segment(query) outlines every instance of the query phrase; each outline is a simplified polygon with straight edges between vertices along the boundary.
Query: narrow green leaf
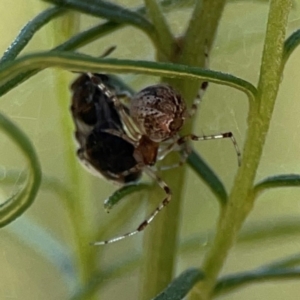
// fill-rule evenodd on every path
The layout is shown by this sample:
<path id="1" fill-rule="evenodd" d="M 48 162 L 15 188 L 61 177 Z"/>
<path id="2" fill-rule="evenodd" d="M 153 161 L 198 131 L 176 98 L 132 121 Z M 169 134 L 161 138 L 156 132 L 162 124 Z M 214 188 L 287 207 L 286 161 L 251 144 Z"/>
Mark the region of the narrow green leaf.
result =
<path id="1" fill-rule="evenodd" d="M 73 50 L 77 48 L 81 47 L 93 41 L 110 33 L 118 28 L 122 27 L 122 24 L 119 24 L 111 22 L 106 22 L 106 23 L 99 25 L 78 34 L 68 40 L 64 43 L 56 47 L 50 51 L 63 50 Z M 24 72 L 16 76 L 5 84 L 0 87 L 0 96 L 1 96 L 8 92 L 13 88 L 25 81 L 36 74 L 41 70 L 38 69 L 30 71 Z"/>
<path id="2" fill-rule="evenodd" d="M 278 219 L 277 218 L 276 223 L 274 223 L 273 219 L 266 220 L 262 222 L 257 222 L 254 224 L 250 224 L 243 229 L 238 237 L 238 243 L 252 243 L 256 242 L 270 239 L 275 238 L 281 238 L 287 236 L 295 235 L 299 234 L 300 230 L 300 225 L 299 218 L 295 218 L 289 217 L 290 218 Z"/>
<path id="3" fill-rule="evenodd" d="M 269 177 L 256 184 L 254 190 L 256 196 L 260 194 L 266 190 L 271 188 L 290 187 L 299 187 L 300 185 L 300 175 L 296 174 L 281 174 L 283 175 L 278 175 Z"/>
<path id="4" fill-rule="evenodd" d="M 31 71 L 27 71 L 16 76 L 4 84 L 0 86 L 0 97 L 8 92 L 15 87 L 28 79 L 34 75 L 39 71 L 37 70 L 33 70 Z"/>
<path id="5" fill-rule="evenodd" d="M 214 83 L 231 86 L 245 93 L 248 97 L 251 103 L 255 100 L 256 88 L 250 83 L 242 79 L 229 74 L 195 67 L 170 63 L 164 63 L 144 61 L 135 61 L 125 60 L 96 58 L 81 54 L 66 52 L 49 52 L 47 53 L 39 53 L 27 55 L 10 62 L 5 63 L 0 69 L 0 84 L 3 85 L 19 74 L 34 69 L 43 69 L 49 67 L 56 67 L 83 72 L 85 71 L 94 72 L 103 72 L 128 73 L 132 72 L 157 76 L 174 77 L 195 80 L 206 80 Z"/>
<path id="6" fill-rule="evenodd" d="M 18 35 L 9 47 L 5 52 L 3 56 L 0 60 L 0 63 L 7 62 L 5 61 L 13 60 L 25 47 L 37 31 L 51 20 L 61 15 L 67 11 L 62 8 L 58 7 L 54 7 L 46 10 L 41 13 L 34 18 L 30 21 L 23 27 Z"/>
<path id="7" fill-rule="evenodd" d="M 131 183 L 133 184 L 128 184 L 122 187 L 116 191 L 109 197 L 104 201 L 104 207 L 107 212 L 109 212 L 112 207 L 114 206 L 121 200 L 126 196 L 139 191 L 144 190 L 149 188 L 150 186 L 149 184 L 141 183 Z"/>
<path id="8" fill-rule="evenodd" d="M 4 131 L 15 143 L 20 149 L 23 153 L 28 162 L 29 166 L 29 171 L 27 179 L 25 185 L 18 192 L 14 194 L 8 199 L 0 205 L 0 227 L 7 225 L 21 215 L 33 202 L 40 186 L 41 180 L 41 168 L 38 157 L 33 146 L 31 142 L 25 134 L 18 127 L 2 114 L 0 114 L 0 129 Z"/>
<path id="9" fill-rule="evenodd" d="M 109 34 L 117 29 L 118 29 L 124 26 L 124 24 L 117 23 L 113 22 L 106 22 L 104 23 L 96 26 L 79 33 L 75 35 L 68 40 L 62 44 L 51 50 L 54 51 L 60 51 L 73 50 L 84 46 L 96 40 Z"/>
<path id="10" fill-rule="evenodd" d="M 264 269 L 268 269 L 272 270 L 277 269 L 284 269 L 288 268 L 293 267 L 300 264 L 300 253 L 296 253 L 287 257 L 285 257 L 281 259 L 266 265 L 264 265 Z"/>
<path id="11" fill-rule="evenodd" d="M 220 202 L 221 205 L 225 205 L 227 200 L 227 193 L 225 188 L 223 184 L 218 177 L 212 170 L 205 162 L 197 152 L 193 151 L 189 156 L 187 162 L 196 173 L 208 186 Z"/>
<path id="12" fill-rule="evenodd" d="M 227 293 L 232 291 L 238 288 L 240 288 L 251 283 L 260 283 L 273 280 L 280 280 L 293 279 L 300 278 L 300 268 L 280 269 L 268 270 L 264 270 L 260 269 L 253 271 L 251 271 L 229 275 L 220 278 L 217 283 L 214 289 L 214 295 L 218 295 Z"/>
<path id="13" fill-rule="evenodd" d="M 144 31 L 150 37 L 154 40 L 155 29 L 151 23 L 141 15 L 116 4 L 99 0 L 87 0 L 83 1 L 79 0 L 43 0 L 48 2 L 68 8 L 74 9 L 84 13 L 92 15 L 97 17 L 104 18 L 117 23 L 126 23 L 134 26 Z"/>
<path id="14" fill-rule="evenodd" d="M 296 31 L 288 37 L 285 41 L 284 45 L 283 56 L 282 65 L 284 66 L 292 53 L 298 47 L 300 43 L 300 29 L 299 29 Z"/>
<path id="15" fill-rule="evenodd" d="M 299 218 L 291 218 L 280 220 L 278 220 L 274 223 L 273 219 L 263 221 L 258 223 L 256 222 L 253 224 L 249 224 L 244 227 L 238 237 L 237 246 L 250 245 L 260 243 L 267 242 L 273 239 L 279 239 L 294 236 L 296 239 L 299 234 L 300 230 L 300 225 Z M 194 251 L 203 251 L 212 244 L 211 242 L 214 235 L 214 231 L 209 232 L 198 233 L 193 235 L 183 240 L 180 246 L 180 253 L 190 253 Z"/>
<path id="16" fill-rule="evenodd" d="M 204 278 L 204 275 L 202 271 L 198 269 L 193 268 L 185 271 L 172 281 L 168 287 L 166 289 L 153 299 L 154 300 L 180 300 L 184 298 L 193 287 L 196 283 Z"/>
<path id="17" fill-rule="evenodd" d="M 58 198 L 63 202 L 69 201 L 69 196 L 71 192 L 62 181 L 52 176 L 50 176 L 43 174 L 42 177 L 41 189 L 42 189 L 54 194 Z M 6 184 L 15 185 L 17 180 L 22 181 L 26 180 L 26 174 L 25 174 L 19 170 L 10 170 L 4 171 L 0 167 L 0 184 Z"/>

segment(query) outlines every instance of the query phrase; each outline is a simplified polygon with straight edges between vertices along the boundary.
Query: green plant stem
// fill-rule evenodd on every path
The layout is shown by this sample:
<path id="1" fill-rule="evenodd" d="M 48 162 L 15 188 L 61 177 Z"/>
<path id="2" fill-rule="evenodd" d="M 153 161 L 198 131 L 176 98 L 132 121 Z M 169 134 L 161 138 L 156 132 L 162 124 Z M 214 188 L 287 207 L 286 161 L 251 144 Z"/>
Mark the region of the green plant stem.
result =
<path id="1" fill-rule="evenodd" d="M 272 0 L 270 3 L 270 8 L 264 49 L 258 90 L 257 103 L 250 106 L 248 122 L 248 130 L 245 145 L 242 165 L 237 174 L 233 188 L 230 194 L 228 204 L 220 217 L 215 238 L 212 246 L 205 258 L 203 265 L 203 270 L 206 276 L 203 282 L 199 284 L 193 289 L 190 300 L 201 299 L 206 300 L 211 298 L 217 277 L 224 264 L 229 252 L 235 241 L 238 232 L 247 216 L 251 210 L 254 202 L 253 184 L 268 130 L 280 81 L 282 68 L 281 63 L 283 49 L 283 45 L 288 16 L 291 6 L 291 0 Z"/>
<path id="2" fill-rule="evenodd" d="M 141 291 L 139 299 L 143 299 L 147 300 L 153 297 L 166 287 L 173 277 L 177 251 L 177 244 L 179 225 L 182 197 L 181 193 L 183 188 L 185 173 L 186 168 L 182 168 L 179 172 L 168 172 L 164 173 L 164 179 L 173 190 L 172 200 L 166 209 L 161 212 L 145 233 L 143 246 L 144 258 L 144 264 L 142 269 L 141 282 Z M 156 189 L 153 189 L 149 195 L 149 202 L 151 205 L 151 210 L 153 210 L 153 203 L 157 204 L 165 196 Z"/>
<path id="3" fill-rule="evenodd" d="M 168 58 L 169 57 L 171 57 L 175 43 L 175 41 L 159 4 L 156 0 L 144 0 L 147 11 L 153 23 L 156 30 L 158 43 L 160 52 L 159 55 L 163 55 Z"/>
<path id="4" fill-rule="evenodd" d="M 168 207 L 157 218 L 150 227 L 145 234 L 144 247 L 145 259 L 142 277 L 140 299 L 148 300 L 153 297 L 165 288 L 172 279 L 174 275 L 174 267 L 176 262 L 178 234 L 180 222 L 181 204 L 184 198 L 184 189 L 186 177 L 186 168 L 185 166 L 174 172 L 166 172 L 163 177 L 167 184 L 169 184 L 172 190 L 172 201 Z M 199 87 L 199 81 L 192 81 L 185 78 L 183 80 L 164 78 L 164 81 L 169 83 L 177 89 L 184 97 L 189 108 L 196 94 Z M 188 61 L 188 65 L 195 66 L 203 66 L 204 62 L 204 51 L 200 60 L 198 59 L 199 53 L 188 59 L 190 52 L 185 53 L 186 56 L 173 56 L 179 49 L 173 49 L 172 57 L 169 57 L 169 61 L 176 62 L 184 62 Z M 191 36 L 184 40 L 185 45 L 201 45 L 203 50 L 205 46 L 205 37 L 199 35 Z M 158 195 L 156 191 L 150 193 L 150 203 L 157 203 Z M 192 121 L 184 129 L 183 134 L 192 132 Z M 175 162 L 168 156 L 164 161 L 167 165 Z M 198 27 L 199 20 L 198 19 L 191 28 Z M 197 5 L 195 15 L 199 14 L 200 9 Z M 216 32 L 212 32 L 213 37 Z M 219 20 L 213 19 L 217 22 Z"/>
<path id="5" fill-rule="evenodd" d="M 200 55 L 205 53 L 205 46 L 209 50 L 214 40 L 214 37 L 218 27 L 226 2 L 225 0 L 205 0 L 201 1 L 197 1 L 192 17 L 187 30 L 184 37 L 184 43 L 180 62 L 190 65 L 196 62 L 196 66 L 203 64 L 204 60 L 204 55 Z M 195 39 L 196 35 L 202 37 L 201 39 Z M 193 41 L 193 43 L 187 42 L 189 41 Z"/>
<path id="6" fill-rule="evenodd" d="M 69 201 L 67 201 L 67 207 L 72 227 L 76 252 L 75 253 L 75 257 L 79 272 L 79 277 L 83 286 L 88 282 L 95 268 L 95 264 L 92 264 L 90 260 L 90 252 L 95 250 L 88 244 L 91 236 L 86 207 L 88 202 L 83 200 L 89 198 L 89 197 L 84 186 L 84 178 L 81 177 L 79 172 L 80 170 L 75 155 L 75 147 L 73 139 L 73 127 L 68 110 L 70 103 L 69 94 L 67 88 L 70 84 L 69 78 L 68 74 L 61 72 L 56 74 L 55 78 L 57 89 L 57 96 L 60 114 L 59 118 L 61 121 L 61 133 L 65 142 L 65 156 L 67 176 L 72 192 L 69 196 Z M 79 15 L 73 12 L 69 12 L 62 20 L 57 20 L 53 25 L 53 32 L 58 32 L 61 34 L 54 34 L 55 43 L 58 44 L 67 39 L 77 31 L 79 26 Z"/>
<path id="7" fill-rule="evenodd" d="M 195 66 L 204 66 L 205 62 L 205 52 L 209 52 L 215 37 L 217 30 L 226 2 L 226 0 L 204 0 L 202 1 L 197 1 L 192 17 L 186 32 L 183 38 L 183 42 L 182 51 L 179 55 L 178 62 L 186 65 Z M 187 81 L 183 84 L 182 91 L 184 96 L 191 94 L 193 95 L 192 100 L 196 95 L 199 88 L 199 82 L 192 83 Z"/>

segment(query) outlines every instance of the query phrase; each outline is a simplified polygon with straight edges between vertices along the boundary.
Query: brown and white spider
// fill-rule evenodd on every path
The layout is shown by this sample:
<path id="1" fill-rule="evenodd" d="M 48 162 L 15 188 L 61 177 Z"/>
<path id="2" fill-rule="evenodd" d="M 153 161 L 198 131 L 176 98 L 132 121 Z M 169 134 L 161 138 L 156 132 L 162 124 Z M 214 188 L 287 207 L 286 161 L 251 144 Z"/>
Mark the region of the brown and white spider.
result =
<path id="1" fill-rule="evenodd" d="M 122 122 L 125 127 L 124 131 L 119 129 L 111 128 L 102 129 L 101 131 L 121 139 L 132 145 L 134 148 L 132 155 L 137 164 L 123 172 L 113 175 L 122 179 L 130 174 L 138 174 L 142 171 L 157 182 L 160 187 L 164 190 L 166 196 L 156 209 L 135 230 L 120 236 L 104 241 L 99 241 L 92 244 L 95 245 L 102 245 L 115 242 L 138 233 L 146 228 L 160 211 L 171 201 L 172 195 L 172 191 L 166 183 L 156 172 L 153 167 L 157 161 L 162 159 L 179 145 L 183 153 L 181 160 L 177 165 L 181 165 L 188 156 L 187 140 L 199 141 L 228 138 L 231 139 L 236 151 L 239 163 L 241 155 L 234 137 L 231 132 L 205 136 L 198 136 L 191 134 L 180 137 L 179 132 L 187 118 L 191 117 L 195 112 L 200 101 L 208 85 L 207 81 L 203 83 L 190 111 L 187 110 L 184 100 L 178 92 L 170 86 L 165 84 L 159 84 L 147 87 L 133 96 L 131 100 L 128 112 L 117 96 L 102 82 L 101 77 L 88 73 L 90 79 L 109 100 L 114 104 L 114 108 L 118 113 Z"/>

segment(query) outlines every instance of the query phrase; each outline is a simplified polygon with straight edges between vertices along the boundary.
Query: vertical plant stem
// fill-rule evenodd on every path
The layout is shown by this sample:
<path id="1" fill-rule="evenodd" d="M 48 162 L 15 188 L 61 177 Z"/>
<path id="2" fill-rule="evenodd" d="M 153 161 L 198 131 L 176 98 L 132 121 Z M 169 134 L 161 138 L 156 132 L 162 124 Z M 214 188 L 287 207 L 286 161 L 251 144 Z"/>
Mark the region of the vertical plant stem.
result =
<path id="1" fill-rule="evenodd" d="M 95 266 L 90 261 L 90 252 L 94 250 L 94 248 L 89 246 L 89 243 L 91 235 L 89 228 L 88 215 L 88 202 L 83 199 L 89 198 L 88 193 L 84 183 L 84 178 L 80 177 L 78 164 L 76 160 L 74 144 L 73 137 L 73 128 L 69 112 L 70 100 L 70 95 L 68 91 L 68 88 L 70 84 L 70 76 L 64 72 L 58 71 L 55 76 L 57 96 L 60 114 L 62 136 L 65 143 L 65 162 L 66 172 L 70 186 L 71 193 L 67 202 L 69 211 L 68 214 L 70 216 L 74 235 L 75 257 L 79 273 L 79 279 L 81 284 L 84 285 L 89 281 L 91 274 L 94 270 Z M 79 15 L 70 11 L 65 17 L 54 22 L 52 30 L 54 31 L 53 37 L 55 44 L 59 44 L 68 39 L 78 31 L 79 23 Z"/>
<path id="2" fill-rule="evenodd" d="M 205 45 L 209 50 L 213 42 L 226 2 L 225 0 L 203 0 L 196 2 L 195 8 L 184 38 L 184 45 L 181 56 L 181 62 L 190 65 L 196 63 L 197 67 L 203 64 L 204 57 L 203 54 Z M 206 43 L 206 45 L 200 42 L 204 40 Z M 199 36 L 203 38 L 201 39 L 195 37 Z"/>
<path id="3" fill-rule="evenodd" d="M 186 177 L 186 168 L 182 167 L 173 171 L 163 173 L 163 178 L 170 186 L 173 193 L 171 202 L 166 209 L 161 212 L 157 218 L 145 232 L 144 249 L 144 256 L 145 260 L 142 272 L 141 291 L 140 299 L 149 300 L 167 286 L 174 276 L 174 269 L 176 261 L 178 233 L 180 220 L 181 203 L 184 199 L 184 189 Z M 204 62 L 204 58 L 205 36 L 189 34 L 184 41 L 184 51 L 182 56 L 178 55 L 174 61 L 174 56 L 169 58 L 174 62 L 185 63 L 195 66 L 203 66 Z M 184 80 L 168 79 L 163 80 L 169 83 L 182 93 L 187 103 L 189 108 L 199 88 L 199 83 Z M 211 24 L 209 31 L 210 36 L 212 40 L 216 32 L 217 25 L 224 6 L 220 4 L 226 1 L 214 0 L 209 1 L 205 0 L 207 9 L 209 9 L 209 13 L 216 24 Z M 200 28 L 205 27 L 205 22 L 198 16 L 190 26 L 190 30 L 195 32 Z M 162 200 L 164 196 L 155 190 L 150 193 L 149 202 L 152 204 Z M 201 10 L 201 6 L 196 5 L 194 15 L 201 16 L 206 14 Z M 182 133 L 192 133 L 192 122 L 189 122 Z M 167 164 L 174 164 L 174 158 L 167 157 L 163 162 Z M 209 2 L 216 9 L 215 3 L 219 3 L 218 9 L 210 10 Z M 198 49 L 192 46 L 196 44 L 199 49 L 203 49 L 203 55 L 200 55 Z M 195 56 L 191 53 L 196 50 Z M 174 49 L 173 54 L 179 49 Z M 216 13 L 217 17 L 212 17 Z"/>
<path id="4" fill-rule="evenodd" d="M 218 26 L 227 0 L 203 0 L 201 1 L 197 1 L 188 27 L 183 39 L 181 53 L 178 54 L 177 62 L 188 65 L 203 67 L 205 60 L 205 47 L 209 51 L 216 35 Z M 190 106 L 199 89 L 199 82 L 194 81 L 192 82 L 179 80 L 181 81 L 176 81 L 176 86 L 179 85 L 184 97 L 190 101 L 186 103 Z"/>
<path id="5" fill-rule="evenodd" d="M 149 15 L 156 29 L 156 32 L 159 45 L 160 49 L 162 53 L 159 53 L 165 56 L 170 57 L 173 51 L 174 45 L 175 47 L 175 42 L 173 36 L 165 18 L 159 4 L 158 4 L 157 0 L 144 0 L 148 15 Z"/>
<path id="6" fill-rule="evenodd" d="M 179 172 L 174 173 L 170 176 L 172 172 L 164 173 L 163 178 L 172 189 L 173 191 L 172 201 L 164 211 L 158 216 L 145 233 L 144 244 L 144 260 L 145 258 L 141 279 L 141 294 L 139 299 L 148 300 L 155 296 L 159 292 L 165 288 L 168 283 L 172 280 L 174 271 L 174 263 L 176 260 L 176 254 L 177 238 L 179 226 L 179 220 L 181 205 L 181 200 L 180 187 L 182 187 L 183 181 L 185 174 L 184 169 Z M 163 199 L 164 195 L 155 189 L 149 194 L 149 204 L 157 203 Z M 153 210 L 153 205 L 150 206 Z"/>
<path id="7" fill-rule="evenodd" d="M 282 69 L 281 64 L 283 45 L 289 12 L 291 7 L 291 0 L 272 0 L 270 3 L 270 8 L 260 75 L 258 90 L 257 102 L 250 106 L 248 122 L 248 132 L 245 145 L 242 165 L 239 170 L 225 210 L 220 217 L 215 238 L 212 246 L 205 258 L 203 265 L 203 270 L 205 273 L 205 280 L 194 287 L 190 299 L 194 300 L 199 299 L 206 300 L 211 298 L 217 277 L 224 264 L 229 252 L 235 241 L 238 232 L 252 208 L 254 200 L 253 185 L 269 126 L 280 82 Z"/>

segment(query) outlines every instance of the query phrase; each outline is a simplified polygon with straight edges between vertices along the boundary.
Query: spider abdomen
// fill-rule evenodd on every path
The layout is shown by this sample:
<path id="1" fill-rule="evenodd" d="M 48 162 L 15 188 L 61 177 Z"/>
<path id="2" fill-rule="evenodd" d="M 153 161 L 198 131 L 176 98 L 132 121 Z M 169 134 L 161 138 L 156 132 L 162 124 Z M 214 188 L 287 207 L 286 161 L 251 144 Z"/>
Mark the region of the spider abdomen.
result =
<path id="1" fill-rule="evenodd" d="M 175 135 L 181 128 L 184 122 L 186 107 L 183 99 L 179 93 L 170 86 L 165 84 L 158 84 L 156 85 L 150 86 L 142 90 L 133 97 L 130 103 L 130 115 L 137 125 L 141 132 L 155 142 L 160 142 L 168 139 Z"/>

